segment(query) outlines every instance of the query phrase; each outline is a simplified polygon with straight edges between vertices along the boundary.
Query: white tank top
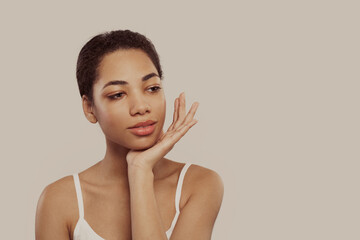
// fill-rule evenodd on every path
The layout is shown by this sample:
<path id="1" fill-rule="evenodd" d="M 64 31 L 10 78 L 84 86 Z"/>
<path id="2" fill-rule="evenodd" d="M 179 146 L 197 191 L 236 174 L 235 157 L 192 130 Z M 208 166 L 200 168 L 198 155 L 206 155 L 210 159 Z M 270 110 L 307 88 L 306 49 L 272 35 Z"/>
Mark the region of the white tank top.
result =
<path id="1" fill-rule="evenodd" d="M 91 227 L 84 218 L 84 210 L 83 201 L 80 183 L 78 173 L 74 173 L 73 175 L 76 192 L 77 196 L 79 212 L 79 218 L 74 230 L 73 236 L 73 240 L 106 240 L 98 235 Z M 180 213 L 180 209 L 179 206 L 180 200 L 183 181 L 186 172 L 191 163 L 186 163 L 182 169 L 178 180 L 175 197 L 175 206 L 176 212 L 170 228 L 165 232 L 169 240 L 174 228 Z"/>

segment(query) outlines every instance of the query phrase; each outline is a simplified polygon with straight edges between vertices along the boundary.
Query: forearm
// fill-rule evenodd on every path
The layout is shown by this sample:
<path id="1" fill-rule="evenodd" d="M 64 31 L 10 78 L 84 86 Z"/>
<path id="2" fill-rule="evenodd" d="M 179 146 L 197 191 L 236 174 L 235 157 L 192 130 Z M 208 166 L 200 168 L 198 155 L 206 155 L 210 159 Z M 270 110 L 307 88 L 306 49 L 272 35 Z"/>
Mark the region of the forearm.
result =
<path id="1" fill-rule="evenodd" d="M 147 239 L 160 240 L 167 239 L 164 226 L 163 226 L 156 200 L 154 190 L 154 176 L 151 170 L 136 169 L 136 167 L 130 168 L 128 170 L 128 174 L 130 189 L 131 213 L 132 240 L 142 240 Z"/>

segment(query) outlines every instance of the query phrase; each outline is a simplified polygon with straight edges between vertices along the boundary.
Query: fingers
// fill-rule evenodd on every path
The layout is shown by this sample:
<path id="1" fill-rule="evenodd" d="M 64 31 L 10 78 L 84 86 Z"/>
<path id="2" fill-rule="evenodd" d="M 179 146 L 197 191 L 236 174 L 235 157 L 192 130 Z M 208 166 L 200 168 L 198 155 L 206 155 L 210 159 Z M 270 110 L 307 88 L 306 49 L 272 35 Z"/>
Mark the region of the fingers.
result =
<path id="1" fill-rule="evenodd" d="M 186 93 L 182 92 L 179 97 L 179 102 L 178 117 L 177 122 L 175 124 L 175 128 L 176 128 L 183 123 L 183 122 L 185 118 L 186 112 L 186 107 L 185 94 Z"/>
<path id="2" fill-rule="evenodd" d="M 193 122 L 192 123 L 195 114 L 199 105 L 199 103 L 198 102 L 194 102 L 191 107 L 188 113 L 188 114 L 185 115 L 186 111 L 186 107 L 185 96 L 184 92 L 182 93 L 181 93 L 179 97 L 175 99 L 174 106 L 173 121 L 171 125 L 169 126 L 168 131 L 177 131 L 185 126 L 189 124 L 192 126 Z"/>
<path id="3" fill-rule="evenodd" d="M 158 142 L 159 142 L 164 138 L 164 134 L 165 135 L 163 130 L 161 130 L 159 137 L 157 141 Z"/>
<path id="4" fill-rule="evenodd" d="M 174 122 L 176 122 L 178 118 L 178 110 L 179 106 L 178 108 L 179 102 L 179 98 L 176 98 L 175 101 L 174 106 L 173 121 Z"/>
<path id="5" fill-rule="evenodd" d="M 172 130 L 178 118 L 178 114 L 179 102 L 179 98 L 176 98 L 174 104 L 173 122 L 172 123 L 169 127 L 168 130 Z"/>
<path id="6" fill-rule="evenodd" d="M 192 121 L 188 123 L 183 125 L 174 132 L 173 133 L 171 137 L 173 142 L 172 145 L 173 145 L 181 139 L 188 131 L 188 130 L 198 122 L 196 119 L 193 119 Z"/>
<path id="7" fill-rule="evenodd" d="M 188 130 L 198 122 L 194 117 L 199 105 L 199 102 L 194 102 L 191 107 L 187 115 L 185 115 L 186 111 L 185 100 L 185 96 L 182 92 L 179 97 L 174 100 L 174 106 L 173 121 L 171 125 L 168 129 L 166 133 L 161 136 L 158 147 L 159 147 L 161 151 L 168 151 L 186 134 Z"/>
<path id="8" fill-rule="evenodd" d="M 199 105 L 199 104 L 200 103 L 196 102 L 194 103 L 193 103 L 189 111 L 189 112 L 186 117 L 184 121 L 184 124 L 187 124 L 192 121 L 195 114 Z"/>
<path id="9" fill-rule="evenodd" d="M 192 119 L 188 121 L 186 122 L 188 123 L 185 123 L 176 130 L 181 133 L 181 136 L 183 136 L 191 127 L 195 125 L 198 121 L 197 119 Z"/>

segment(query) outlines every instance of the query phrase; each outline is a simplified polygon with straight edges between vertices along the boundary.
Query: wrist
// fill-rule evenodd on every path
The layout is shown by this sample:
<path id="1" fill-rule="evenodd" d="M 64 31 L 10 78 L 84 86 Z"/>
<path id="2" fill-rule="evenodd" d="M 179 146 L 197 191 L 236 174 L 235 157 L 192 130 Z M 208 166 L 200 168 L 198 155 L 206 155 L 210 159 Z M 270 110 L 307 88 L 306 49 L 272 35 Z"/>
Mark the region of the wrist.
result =
<path id="1" fill-rule="evenodd" d="M 133 164 L 129 164 L 128 167 L 128 176 L 129 178 L 148 177 L 154 177 L 154 174 L 151 167 L 139 165 Z"/>

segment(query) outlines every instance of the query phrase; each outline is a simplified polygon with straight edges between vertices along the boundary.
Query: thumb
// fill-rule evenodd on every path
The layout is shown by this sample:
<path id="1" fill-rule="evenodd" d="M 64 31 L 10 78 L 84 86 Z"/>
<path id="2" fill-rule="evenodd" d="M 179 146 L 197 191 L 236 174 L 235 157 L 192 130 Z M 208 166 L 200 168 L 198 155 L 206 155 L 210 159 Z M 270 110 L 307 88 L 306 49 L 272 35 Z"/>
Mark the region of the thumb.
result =
<path id="1" fill-rule="evenodd" d="M 164 133 L 163 129 L 162 129 L 158 138 L 157 142 L 159 142 L 163 139 Z"/>

